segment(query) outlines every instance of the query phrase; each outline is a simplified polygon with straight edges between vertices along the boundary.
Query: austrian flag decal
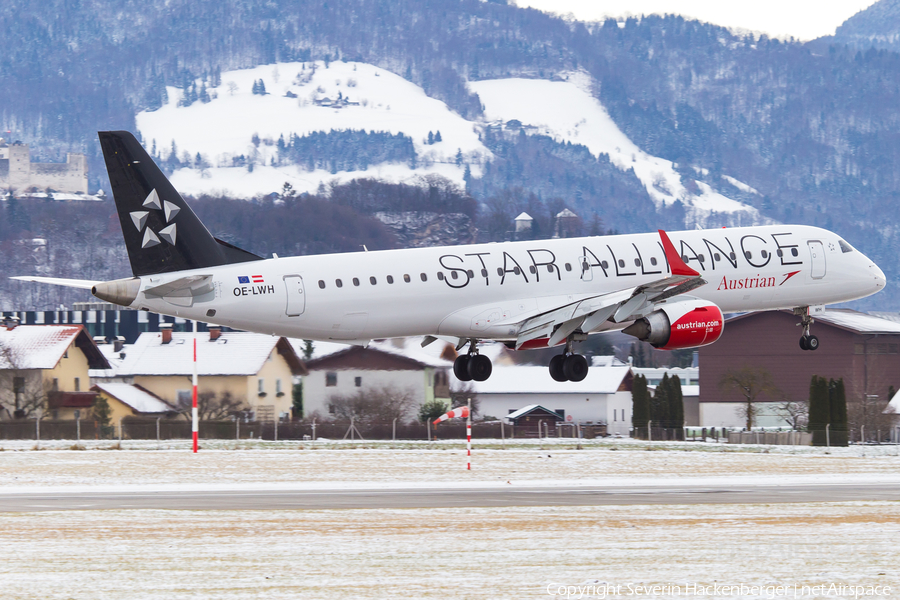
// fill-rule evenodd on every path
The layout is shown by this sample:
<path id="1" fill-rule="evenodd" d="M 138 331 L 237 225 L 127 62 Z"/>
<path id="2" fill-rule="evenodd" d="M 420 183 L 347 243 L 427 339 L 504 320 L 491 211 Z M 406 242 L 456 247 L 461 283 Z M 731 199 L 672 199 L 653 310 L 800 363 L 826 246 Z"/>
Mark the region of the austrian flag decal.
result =
<path id="1" fill-rule="evenodd" d="M 241 284 L 246 284 L 251 283 L 251 278 L 253 283 L 264 283 L 264 278 L 260 275 L 253 275 L 251 276 L 238 276 L 238 282 Z"/>

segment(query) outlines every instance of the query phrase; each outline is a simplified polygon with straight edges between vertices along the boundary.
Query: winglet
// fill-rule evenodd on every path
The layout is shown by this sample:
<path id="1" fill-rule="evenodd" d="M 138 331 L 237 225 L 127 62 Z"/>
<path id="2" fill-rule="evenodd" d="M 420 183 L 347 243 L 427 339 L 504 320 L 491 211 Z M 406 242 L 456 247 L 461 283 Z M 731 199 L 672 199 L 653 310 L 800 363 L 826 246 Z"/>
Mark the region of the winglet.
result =
<path id="1" fill-rule="evenodd" d="M 687 265 L 679 255 L 665 231 L 658 230 L 667 260 L 673 275 L 696 277 L 700 276 L 699 273 Z"/>

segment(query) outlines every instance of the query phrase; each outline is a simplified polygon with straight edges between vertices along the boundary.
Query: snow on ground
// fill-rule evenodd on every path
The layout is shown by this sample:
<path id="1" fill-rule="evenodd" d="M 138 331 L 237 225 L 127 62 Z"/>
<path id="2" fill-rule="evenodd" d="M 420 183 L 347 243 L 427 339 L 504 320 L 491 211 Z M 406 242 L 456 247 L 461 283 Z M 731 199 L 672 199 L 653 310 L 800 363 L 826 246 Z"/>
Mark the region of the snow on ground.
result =
<path id="1" fill-rule="evenodd" d="M 895 555 L 900 505 L 891 501 L 811 504 L 644 506 L 470 508 L 452 511 L 441 509 L 284 511 L 86 511 L 0 514 L 0 594 L 4 599 L 117 600 L 221 599 L 418 598 L 679 598 L 780 598 L 897 597 L 900 581 Z M 872 586 L 870 596 L 826 592 L 832 586 Z"/>
<path id="2" fill-rule="evenodd" d="M 478 440 L 476 429 L 471 471 L 465 471 L 466 455 L 462 441 L 400 442 L 285 441 L 279 442 L 202 440 L 200 453 L 192 455 L 189 440 L 163 441 L 158 451 L 156 441 L 123 441 L 121 450 L 111 450 L 115 442 L 81 442 L 88 450 L 70 451 L 73 441 L 41 442 L 42 451 L 31 450 L 35 442 L 0 442 L 0 494 L 47 486 L 59 488 L 137 486 L 171 489 L 187 486 L 239 488 L 243 486 L 300 489 L 367 487 L 534 485 L 639 485 L 708 484 L 714 481 L 746 484 L 767 483 L 841 482 L 863 484 L 868 481 L 900 481 L 900 446 L 860 446 L 830 449 L 805 447 L 682 443 L 651 443 L 624 440 L 584 441 L 562 440 Z"/>
<path id="3" fill-rule="evenodd" d="M 706 184 L 697 182 L 699 193 L 691 194 L 683 184 L 671 161 L 650 155 L 643 151 L 620 130 L 601 103 L 591 93 L 592 80 L 586 73 L 567 73 L 567 81 L 554 81 L 516 78 L 478 81 L 469 83 L 470 88 L 478 94 L 484 106 L 487 119 L 494 121 L 518 120 L 532 131 L 555 139 L 585 145 L 594 155 L 607 154 L 614 165 L 623 170 L 633 169 L 657 207 L 674 204 L 678 199 L 685 205 L 690 222 L 702 224 L 711 211 L 730 214 L 735 225 L 760 223 L 760 215 L 756 209 L 726 197 L 715 191 Z M 729 182 L 736 186 L 741 183 L 730 177 Z"/>
<path id="4" fill-rule="evenodd" d="M 222 85 L 211 91 L 217 96 L 208 103 L 196 102 L 189 106 L 177 106 L 183 91 L 168 87 L 168 103 L 157 111 L 139 113 L 135 120 L 147 148 L 155 144 L 162 157 L 168 156 L 172 141 L 176 140 L 179 156 L 186 151 L 192 158 L 199 152 L 213 167 L 201 175 L 199 170 L 185 169 L 177 171 L 171 179 L 178 190 L 189 194 L 212 193 L 224 190 L 243 197 L 279 191 L 286 180 L 299 191 L 315 192 L 320 182 L 366 177 L 408 182 L 431 173 L 439 174 L 462 186 L 464 169 L 455 165 L 456 151 L 461 150 L 467 162 L 479 164 L 492 156 L 479 140 L 473 124 L 453 112 L 442 102 L 428 97 L 420 87 L 389 71 L 364 63 L 320 62 L 284 63 L 221 73 Z M 364 172 L 332 174 L 324 170 L 305 172 L 293 166 L 255 168 L 253 173 L 231 165 L 234 155 L 255 156 L 258 165 L 269 165 L 280 136 L 303 135 L 318 131 L 348 129 L 402 133 L 412 138 L 420 167 L 412 170 L 408 165 L 377 165 Z M 350 103 L 339 108 L 318 104 L 326 99 L 337 100 L 339 94 Z M 264 81 L 267 95 L 252 94 L 254 81 Z M 442 141 L 431 145 L 426 143 L 429 131 L 441 133 Z M 257 149 L 251 140 L 255 133 L 262 140 Z"/>

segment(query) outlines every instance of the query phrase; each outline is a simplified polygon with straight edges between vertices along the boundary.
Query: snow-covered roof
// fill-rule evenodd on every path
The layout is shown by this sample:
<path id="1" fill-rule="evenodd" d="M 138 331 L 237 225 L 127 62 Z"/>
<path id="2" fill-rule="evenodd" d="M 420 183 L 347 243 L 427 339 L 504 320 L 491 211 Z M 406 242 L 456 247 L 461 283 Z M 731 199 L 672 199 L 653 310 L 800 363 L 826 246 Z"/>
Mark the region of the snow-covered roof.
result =
<path id="1" fill-rule="evenodd" d="M 535 410 L 540 409 L 554 415 L 558 415 L 558 413 L 543 406 L 538 404 L 532 404 L 521 408 L 503 417 L 508 420 L 513 420 L 523 416 Z M 560 419 L 563 417 L 559 417 Z"/>
<path id="2" fill-rule="evenodd" d="M 565 208 L 556 215 L 557 218 L 577 218 L 577 215 L 569 209 Z"/>
<path id="3" fill-rule="evenodd" d="M 108 368 L 109 364 L 100 352 L 96 345 L 81 325 L 19 325 L 10 330 L 0 326 L 0 369 L 53 369 L 63 357 L 70 346 L 74 344 L 84 352 L 91 368 Z"/>
<path id="4" fill-rule="evenodd" d="M 259 372 L 275 348 L 286 359 L 294 374 L 302 374 L 305 370 L 300 360 L 286 339 L 264 334 L 244 332 L 225 332 L 217 340 L 210 340 L 208 334 L 198 338 L 197 351 L 198 372 L 199 376 L 252 376 Z M 127 352 L 117 374 L 121 377 L 160 375 L 179 375 L 190 376 L 193 372 L 193 333 L 173 332 L 171 341 L 167 344 L 162 344 L 162 334 L 158 332 L 147 332 L 141 334 L 137 341 Z"/>
<path id="5" fill-rule="evenodd" d="M 489 379 L 482 382 L 473 381 L 463 383 L 452 377 L 452 387 L 457 390 L 466 385 L 478 394 L 611 394 L 616 392 L 631 371 L 629 366 L 591 367 L 586 378 L 579 382 L 558 382 L 552 379 L 547 366 L 521 366 L 495 366 Z"/>
<path id="6" fill-rule="evenodd" d="M 523 212 L 514 219 L 516 221 L 533 221 L 533 219 L 530 215 L 525 212 Z"/>
<path id="7" fill-rule="evenodd" d="M 831 308 L 814 316 L 815 321 L 832 325 L 843 329 L 862 334 L 900 334 L 900 322 L 850 309 L 843 309 Z M 747 318 L 757 313 L 741 313 L 728 318 L 726 322 Z M 790 311 L 780 311 L 786 314 L 791 314 Z"/>
<path id="8" fill-rule="evenodd" d="M 139 413 L 163 413 L 175 410 L 171 405 L 139 385 L 120 383 L 101 383 L 93 386 L 91 390 L 101 392 L 118 400 Z"/>
<path id="9" fill-rule="evenodd" d="M 447 368 L 452 367 L 452 361 L 442 358 L 450 354 L 447 350 L 448 342 L 443 340 L 437 340 L 426 346 L 421 346 L 424 336 L 407 337 L 372 341 L 368 347 L 414 360 L 428 366 L 436 368 Z M 488 356 L 495 366 L 506 363 L 511 364 L 506 347 L 502 343 L 488 342 L 478 344 L 479 353 Z M 312 360 L 322 358 L 350 348 L 350 345 L 331 342 L 314 341 L 313 348 Z M 297 354 L 302 356 L 305 345 L 304 339 L 289 339 Z"/>

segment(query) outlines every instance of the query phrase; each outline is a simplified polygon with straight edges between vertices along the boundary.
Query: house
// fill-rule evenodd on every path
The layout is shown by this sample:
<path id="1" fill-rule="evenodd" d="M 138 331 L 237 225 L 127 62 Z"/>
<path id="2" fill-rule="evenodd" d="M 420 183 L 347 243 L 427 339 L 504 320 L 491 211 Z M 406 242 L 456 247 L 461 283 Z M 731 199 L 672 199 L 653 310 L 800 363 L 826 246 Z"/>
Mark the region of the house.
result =
<path id="1" fill-rule="evenodd" d="M 234 401 L 253 413 L 253 417 L 259 420 L 272 420 L 277 416 L 282 419 L 290 417 L 292 406 L 292 377 L 307 374 L 304 365 L 286 338 L 246 332 L 224 332 L 212 325 L 197 345 L 198 390 L 202 393 L 214 394 L 217 401 Z M 172 332 L 171 324 L 161 324 L 159 332 L 142 333 L 133 346 L 128 349 L 116 375 L 116 381 L 136 384 L 168 403 L 180 408 L 190 406 L 192 398 L 193 348 L 193 333 Z"/>
<path id="2" fill-rule="evenodd" d="M 0 328 L 0 419 L 33 417 L 48 408 L 52 411 L 59 410 L 63 404 L 74 403 L 80 408 L 89 409 L 96 394 L 89 392 L 89 368 L 109 368 L 109 364 L 83 326 L 18 325 L 16 318 L 6 318 Z"/>
<path id="3" fill-rule="evenodd" d="M 540 427 L 543 422 L 554 424 L 565 420 L 564 415 L 539 405 L 528 405 L 505 416 L 506 421 L 515 426 Z"/>
<path id="4" fill-rule="evenodd" d="M 557 382 L 551 378 L 547 366 L 533 366 L 527 365 L 495 367 L 490 378 L 486 381 L 461 383 L 454 379 L 454 387 L 459 390 L 465 385 L 478 397 L 480 411 L 481 416 L 506 417 L 524 407 L 536 405 L 543 406 L 560 415 L 567 423 L 594 424 L 605 424 L 610 434 L 628 435 L 631 428 L 632 405 L 631 390 L 633 372 L 630 366 L 611 357 L 600 357 L 594 360 L 586 378 L 579 382 Z"/>
<path id="5" fill-rule="evenodd" d="M 452 358 L 435 356 L 407 340 L 398 339 L 372 343 L 367 347 L 316 343 L 316 347 L 326 348 L 328 353 L 312 359 L 306 365 L 310 375 L 303 380 L 304 417 L 325 416 L 329 414 L 328 400 L 336 396 L 350 396 L 362 391 L 390 387 L 409 392 L 415 404 L 420 404 L 436 399 L 450 400 L 449 376 L 452 371 Z M 440 348 L 446 349 L 443 343 Z"/>
<path id="6" fill-rule="evenodd" d="M 8 144 L 0 137 L 0 188 L 9 189 L 18 194 L 31 188 L 50 189 L 60 192 L 88 194 L 87 162 L 85 154 L 67 153 L 65 163 L 39 163 L 31 162 L 29 145 L 18 142 Z"/>
<path id="7" fill-rule="evenodd" d="M 787 422 L 779 414 L 781 406 L 787 401 L 804 401 L 808 399 L 810 382 L 813 375 L 844 380 L 849 411 L 854 402 L 875 401 L 886 404 L 889 388 L 900 389 L 900 323 L 848 309 L 829 309 L 816 316 L 811 332 L 819 338 L 819 349 L 806 352 L 799 347 L 799 319 L 789 311 L 773 311 L 743 314 L 727 319 L 721 339 L 714 344 L 700 348 L 699 356 L 701 366 L 699 406 L 700 426 L 744 427 L 744 417 L 739 415 L 742 397 L 736 390 L 719 385 L 725 375 L 746 366 L 769 372 L 776 391 L 761 394 L 756 398 L 759 414 L 756 424 L 760 426 L 787 426 Z"/>
<path id="8" fill-rule="evenodd" d="M 176 407 L 139 385 L 122 383 L 103 383 L 92 386 L 91 390 L 106 401 L 110 409 L 110 423 L 120 423 L 122 418 L 134 416 L 157 417 L 172 417 L 177 411 Z"/>

